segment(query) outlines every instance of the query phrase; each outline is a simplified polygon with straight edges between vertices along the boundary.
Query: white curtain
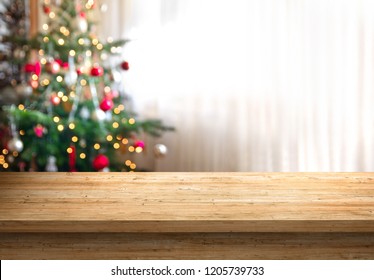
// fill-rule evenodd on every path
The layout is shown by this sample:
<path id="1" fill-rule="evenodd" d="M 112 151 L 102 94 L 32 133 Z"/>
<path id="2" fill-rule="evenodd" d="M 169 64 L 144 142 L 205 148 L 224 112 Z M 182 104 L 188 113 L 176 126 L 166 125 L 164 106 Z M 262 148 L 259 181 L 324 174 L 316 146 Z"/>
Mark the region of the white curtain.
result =
<path id="1" fill-rule="evenodd" d="M 131 69 L 125 76 L 125 88 L 132 96 L 140 116 L 162 118 L 166 123 L 176 127 L 176 133 L 169 133 L 153 143 L 162 142 L 169 147 L 168 157 L 148 162 L 149 168 L 158 171 L 294 171 L 374 171 L 374 94 L 373 90 L 374 36 L 374 1 L 370 0 L 127 0 L 109 0 L 109 8 L 101 29 L 108 35 L 131 38 L 132 42 L 125 47 L 123 56 L 130 62 Z"/>

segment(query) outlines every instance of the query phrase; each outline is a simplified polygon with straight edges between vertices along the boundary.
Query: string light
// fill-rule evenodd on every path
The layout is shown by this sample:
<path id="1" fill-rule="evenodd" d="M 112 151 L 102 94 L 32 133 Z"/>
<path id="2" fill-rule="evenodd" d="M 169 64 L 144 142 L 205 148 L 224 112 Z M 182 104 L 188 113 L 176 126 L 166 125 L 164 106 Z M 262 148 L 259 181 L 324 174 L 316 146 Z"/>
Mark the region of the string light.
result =
<path id="1" fill-rule="evenodd" d="M 55 116 L 53 119 L 54 122 L 57 123 L 61 120 L 60 119 L 58 116 Z"/>
<path id="2" fill-rule="evenodd" d="M 23 104 L 19 104 L 18 107 L 19 110 L 23 111 L 25 108 Z"/>
<path id="3" fill-rule="evenodd" d="M 106 138 L 107 141 L 109 142 L 113 140 L 113 136 L 112 135 L 108 135 Z"/>
<path id="4" fill-rule="evenodd" d="M 117 128 L 119 127 L 119 123 L 118 122 L 114 122 L 112 125 L 112 127 L 116 129 Z"/>
<path id="5" fill-rule="evenodd" d="M 132 164 L 131 160 L 126 160 L 125 163 L 126 166 L 130 166 Z"/>
<path id="6" fill-rule="evenodd" d="M 54 12 L 50 12 L 49 15 L 49 17 L 52 19 L 56 17 L 54 16 L 56 16 Z"/>
<path id="7" fill-rule="evenodd" d="M 64 130 L 64 126 L 60 124 L 60 125 L 57 126 L 58 131 L 60 131 L 60 132 Z"/>
<path id="8" fill-rule="evenodd" d="M 92 45 L 96 46 L 99 42 L 98 39 L 94 38 L 92 41 Z"/>
<path id="9" fill-rule="evenodd" d="M 19 153 L 16 151 L 14 151 L 13 154 L 14 157 L 18 157 Z"/>
<path id="10" fill-rule="evenodd" d="M 62 98 L 64 95 L 65 94 L 61 91 L 60 91 L 57 93 L 58 97 Z"/>
<path id="11" fill-rule="evenodd" d="M 103 49 L 103 45 L 100 43 L 96 45 L 96 47 L 98 50 L 102 50 Z"/>
<path id="12" fill-rule="evenodd" d="M 41 58 L 41 60 L 40 61 L 42 65 L 43 63 L 43 65 L 47 63 L 47 60 L 45 58 Z"/>
<path id="13" fill-rule="evenodd" d="M 31 78 L 33 79 L 31 80 L 37 81 L 38 80 L 38 76 L 35 74 L 33 74 Z"/>
<path id="14" fill-rule="evenodd" d="M 44 79 L 42 82 L 42 85 L 47 86 L 51 83 L 50 82 L 48 79 Z"/>
<path id="15" fill-rule="evenodd" d="M 86 86 L 87 85 L 87 81 L 84 79 L 83 78 L 80 82 L 81 86 Z"/>
<path id="16" fill-rule="evenodd" d="M 63 102 L 67 102 L 68 101 L 68 97 L 64 95 L 62 98 L 62 100 Z"/>
<path id="17" fill-rule="evenodd" d="M 80 153 L 80 157 L 81 159 L 85 159 L 86 158 L 86 154 L 84 153 Z"/>
<path id="18" fill-rule="evenodd" d="M 135 123 L 135 119 L 134 118 L 130 118 L 128 121 L 130 125 L 134 125 Z"/>
<path id="19" fill-rule="evenodd" d="M 136 147 L 135 152 L 137 153 L 141 153 L 143 150 L 143 148 L 141 147 Z"/>
<path id="20" fill-rule="evenodd" d="M 44 37 L 43 40 L 44 43 L 48 43 L 49 42 L 49 38 L 48 37 Z"/>
<path id="21" fill-rule="evenodd" d="M 3 149 L 2 152 L 4 155 L 7 155 L 9 151 L 7 149 Z"/>
<path id="22" fill-rule="evenodd" d="M 48 24 L 43 24 L 42 29 L 43 27 L 43 30 L 47 31 L 49 27 Z"/>
<path id="23" fill-rule="evenodd" d="M 3 168 L 6 169 L 9 167 L 9 164 L 5 162 L 3 165 Z"/>
<path id="24" fill-rule="evenodd" d="M 127 140 L 129 139 L 124 138 L 123 140 L 122 138 L 122 143 L 125 145 L 127 145 L 129 141 Z"/>
<path id="25" fill-rule="evenodd" d="M 75 124 L 74 123 L 70 123 L 69 125 L 69 129 L 74 130 L 75 128 Z"/>
<path id="26" fill-rule="evenodd" d="M 77 136 L 73 136 L 72 138 L 72 142 L 76 143 L 77 141 L 78 143 L 78 137 Z"/>
<path id="27" fill-rule="evenodd" d="M 20 130 L 19 133 L 22 137 L 23 136 L 25 135 L 25 131 L 24 130 Z"/>
<path id="28" fill-rule="evenodd" d="M 81 38 L 79 39 L 78 40 L 78 44 L 83 45 L 84 45 L 84 40 L 85 39 Z"/>
<path id="29" fill-rule="evenodd" d="M 62 46 L 62 44 L 63 46 L 65 42 L 64 39 L 60 38 L 59 40 L 58 38 L 58 44 Z"/>
<path id="30" fill-rule="evenodd" d="M 114 149 L 119 149 L 120 148 L 120 144 L 118 143 L 114 143 L 113 146 Z"/>
<path id="31" fill-rule="evenodd" d="M 118 109 L 122 111 L 126 108 L 125 107 L 123 104 L 119 104 L 121 105 L 118 105 Z"/>
<path id="32" fill-rule="evenodd" d="M 70 50 L 69 53 L 70 56 L 75 56 L 76 54 L 75 50 Z"/>
<path id="33" fill-rule="evenodd" d="M 120 114 L 121 111 L 117 108 L 113 108 L 115 109 L 113 110 L 115 114 L 118 114 L 116 115 Z"/>
<path id="34" fill-rule="evenodd" d="M 128 151 L 132 153 L 133 152 L 135 151 L 135 148 L 132 146 L 131 145 L 128 149 Z"/>
<path id="35" fill-rule="evenodd" d="M 73 151 L 73 149 L 69 147 L 68 149 L 67 147 L 67 153 L 71 154 Z"/>
<path id="36" fill-rule="evenodd" d="M 38 52 L 40 56 L 43 56 L 44 54 L 44 50 L 42 49 L 41 48 Z"/>
<path id="37" fill-rule="evenodd" d="M 101 146 L 99 145 L 101 144 L 96 143 L 94 146 L 94 147 L 95 150 L 99 150 Z"/>
<path id="38" fill-rule="evenodd" d="M 134 163 L 133 162 L 130 166 L 130 168 L 134 170 L 135 168 L 136 170 L 136 164 Z"/>

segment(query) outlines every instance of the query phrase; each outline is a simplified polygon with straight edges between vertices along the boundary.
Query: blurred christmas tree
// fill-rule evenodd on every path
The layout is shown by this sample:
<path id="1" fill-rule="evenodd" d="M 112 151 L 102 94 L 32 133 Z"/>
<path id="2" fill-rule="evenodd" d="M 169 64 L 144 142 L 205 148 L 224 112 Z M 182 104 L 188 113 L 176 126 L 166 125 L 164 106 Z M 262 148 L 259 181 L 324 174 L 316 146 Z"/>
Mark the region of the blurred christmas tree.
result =
<path id="1" fill-rule="evenodd" d="M 130 154 L 143 152 L 145 145 L 141 138 L 144 133 L 157 137 L 164 132 L 173 128 L 164 126 L 160 120 L 139 120 L 132 111 L 126 95 L 123 90 L 121 71 L 129 71 L 129 64 L 125 61 L 119 61 L 121 46 L 127 42 L 108 39 L 104 44 L 96 35 L 93 20 L 97 15 L 97 3 L 93 0 L 44 0 L 42 8 L 48 19 L 43 26 L 43 32 L 28 42 L 28 46 L 36 51 L 33 60 L 24 65 L 24 80 L 28 83 L 23 88 L 25 96 L 30 95 L 22 104 L 5 108 L 7 113 L 6 126 L 11 129 L 1 131 L 2 144 L 0 156 L 0 166 L 3 170 L 76 171 L 110 170 L 114 171 L 135 170 L 136 166 Z M 160 157 L 166 153 L 166 146 L 156 144 L 155 152 Z"/>

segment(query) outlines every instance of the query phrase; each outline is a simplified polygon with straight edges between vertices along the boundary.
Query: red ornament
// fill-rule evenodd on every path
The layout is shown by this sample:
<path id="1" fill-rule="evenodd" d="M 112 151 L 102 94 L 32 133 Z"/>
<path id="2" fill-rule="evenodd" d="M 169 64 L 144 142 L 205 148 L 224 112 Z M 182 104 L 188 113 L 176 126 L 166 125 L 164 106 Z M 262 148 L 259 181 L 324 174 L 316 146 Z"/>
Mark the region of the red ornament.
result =
<path id="1" fill-rule="evenodd" d="M 139 147 L 143 149 L 145 148 L 145 143 L 142 141 L 138 140 L 134 143 L 134 147 L 137 148 Z"/>
<path id="2" fill-rule="evenodd" d="M 97 155 L 93 161 L 93 168 L 98 171 L 99 170 L 104 169 L 104 168 L 109 166 L 109 158 L 104 155 L 100 154 L 98 155 Z"/>
<path id="3" fill-rule="evenodd" d="M 46 5 L 43 5 L 43 10 L 45 14 L 48 14 L 52 11 L 51 10 L 50 6 Z"/>
<path id="4" fill-rule="evenodd" d="M 113 101 L 109 98 L 104 98 L 100 104 L 100 109 L 104 111 L 105 112 L 111 109 L 114 105 Z"/>
<path id="5" fill-rule="evenodd" d="M 76 150 L 75 146 L 70 146 L 70 151 L 68 156 L 69 162 L 69 170 L 70 172 L 74 172 L 78 171 L 76 169 Z"/>
<path id="6" fill-rule="evenodd" d="M 56 94 L 52 94 L 50 98 L 50 102 L 55 106 L 59 105 L 61 100 Z"/>
<path id="7" fill-rule="evenodd" d="M 34 70 L 35 74 L 39 77 L 41 73 L 41 64 L 40 62 L 36 62 L 34 66 Z"/>
<path id="8" fill-rule="evenodd" d="M 29 63 L 24 66 L 24 71 L 27 73 L 33 73 L 35 70 L 35 66 L 33 64 Z"/>
<path id="9" fill-rule="evenodd" d="M 47 71 L 48 72 L 52 74 L 55 74 L 59 72 L 60 68 L 60 64 L 56 61 L 54 61 L 46 63 L 45 67 Z"/>
<path id="10" fill-rule="evenodd" d="M 104 71 L 102 67 L 98 66 L 93 66 L 91 69 L 91 76 L 98 77 L 103 75 L 104 73 Z"/>
<path id="11" fill-rule="evenodd" d="M 86 19 L 86 13 L 84 12 L 80 12 L 79 14 L 81 18 Z"/>
<path id="12" fill-rule="evenodd" d="M 43 136 L 44 131 L 44 127 L 42 125 L 38 124 L 38 125 L 34 127 L 34 132 L 37 137 L 40 138 Z"/>
<path id="13" fill-rule="evenodd" d="M 121 68 L 126 71 L 129 70 L 129 63 L 126 61 L 125 61 L 121 63 Z"/>

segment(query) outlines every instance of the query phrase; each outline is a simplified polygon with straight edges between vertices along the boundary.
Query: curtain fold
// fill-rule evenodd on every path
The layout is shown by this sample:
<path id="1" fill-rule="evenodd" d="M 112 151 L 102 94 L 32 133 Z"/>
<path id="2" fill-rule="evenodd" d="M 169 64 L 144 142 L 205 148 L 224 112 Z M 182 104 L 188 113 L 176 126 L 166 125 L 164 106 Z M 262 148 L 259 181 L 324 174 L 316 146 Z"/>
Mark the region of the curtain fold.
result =
<path id="1" fill-rule="evenodd" d="M 165 159 L 152 161 L 150 168 L 159 171 L 294 171 L 374 171 L 373 143 L 374 139 L 373 127 L 374 123 L 373 62 L 374 0 L 194 0 L 138 0 L 112 1 L 107 2 L 116 14 L 105 23 L 116 36 L 133 39 L 124 50 L 124 57 L 131 62 L 131 70 L 126 75 L 126 89 L 133 97 L 140 116 L 161 118 L 178 130 L 174 133 L 169 133 L 155 142 L 164 142 L 169 148 L 169 154 Z"/>

